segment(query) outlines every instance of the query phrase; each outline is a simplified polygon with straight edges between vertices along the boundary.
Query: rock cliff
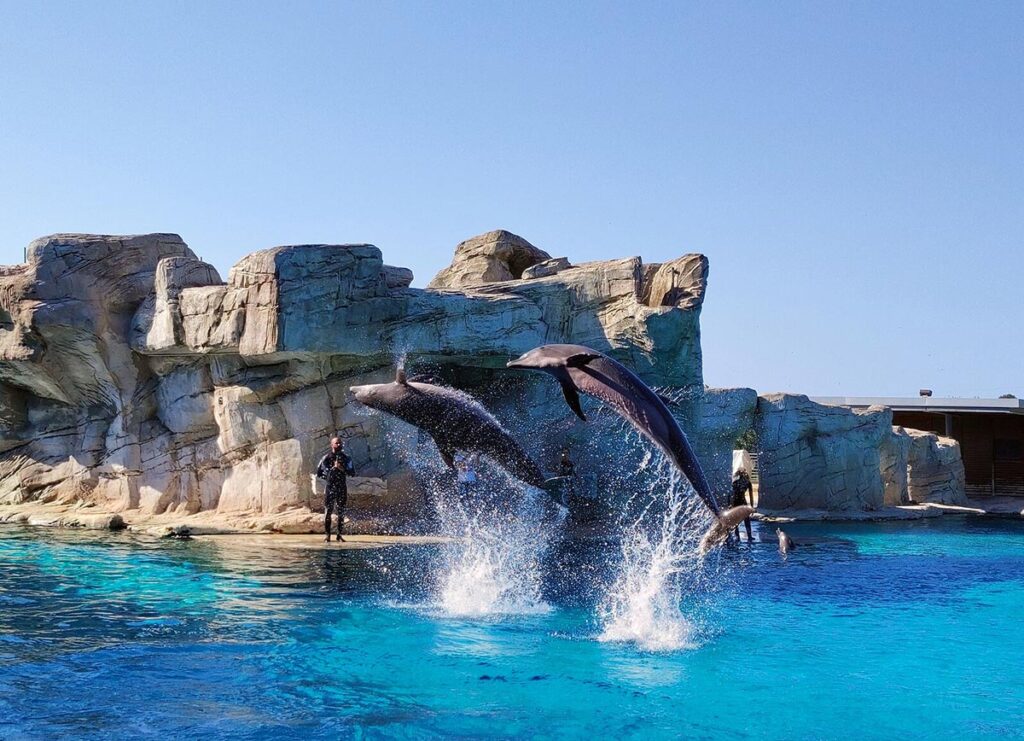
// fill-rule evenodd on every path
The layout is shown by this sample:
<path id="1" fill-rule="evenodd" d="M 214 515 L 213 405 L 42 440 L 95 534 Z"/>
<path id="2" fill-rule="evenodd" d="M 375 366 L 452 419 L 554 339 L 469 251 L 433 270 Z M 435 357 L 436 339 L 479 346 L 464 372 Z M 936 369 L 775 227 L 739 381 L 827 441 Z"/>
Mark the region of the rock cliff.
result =
<path id="1" fill-rule="evenodd" d="M 770 394 L 759 397 L 755 418 L 761 507 L 767 510 L 819 509 L 834 512 L 862 512 L 911 503 L 967 505 L 963 466 L 957 441 L 927 432 L 892 426 L 892 411 L 882 406 L 864 410 L 818 404 L 799 394 Z"/>
<path id="2" fill-rule="evenodd" d="M 539 344 L 562 342 L 585 344 L 615 356 L 668 396 L 723 504 L 728 497 L 732 452 L 738 437 L 755 432 L 760 470 L 760 505 L 768 510 L 870 511 L 908 501 L 965 504 L 962 465 L 956 441 L 891 426 L 891 412 L 881 408 L 859 411 L 816 404 L 803 396 L 703 387 L 699 319 L 708 281 L 708 260 L 692 254 L 662 264 L 645 264 L 637 257 L 572 265 L 505 231 L 495 231 L 465 241 L 427 289 L 413 289 L 410 270 L 385 264 L 378 248 L 368 244 L 283 246 L 257 251 L 237 262 L 224 281 L 214 267 L 199 260 L 176 234 L 116 236 L 58 234 L 32 242 L 23 265 L 0 267 L 0 506 L 51 502 L 152 516 L 165 513 L 241 519 L 250 527 L 299 531 L 317 528 L 321 495 L 310 474 L 332 435 L 342 435 L 359 474 L 350 483 L 350 506 L 362 516 L 393 521 L 416 517 L 443 476 L 430 440 L 401 423 L 358 407 L 347 395 L 350 385 L 391 380 L 398 359 L 478 396 L 552 473 L 562 448 L 568 447 L 580 475 L 574 494 L 591 513 L 615 515 L 615 503 L 644 488 L 664 486 L 654 478 L 649 447 L 618 416 L 585 398 L 589 423 L 580 423 L 566 406 L 557 384 L 539 374 L 509 371 L 504 363 Z"/>
<path id="3" fill-rule="evenodd" d="M 459 245 L 455 261 L 424 290 L 411 288 L 411 272 L 384 264 L 380 251 L 370 244 L 281 246 L 249 254 L 231 269 L 225 282 L 175 235 L 114 236 L 58 234 L 31 243 L 26 264 L 0 269 L 0 503 L 52 501 L 93 503 L 111 511 L 256 513 L 273 514 L 319 505 L 309 474 L 333 433 L 345 436 L 359 474 L 352 488 L 356 507 L 412 514 L 423 505 L 411 461 L 419 444 L 401 424 L 361 410 L 346 397 L 349 385 L 388 379 L 399 356 L 411 366 L 426 368 L 486 399 L 507 424 L 527 435 L 540 459 L 549 461 L 570 437 L 574 423 L 552 383 L 504 369 L 505 361 L 537 345 L 554 342 L 584 343 L 616 356 L 654 385 L 673 388 L 691 400 L 681 407 L 694 419 L 703 397 L 699 318 L 707 277 L 707 258 L 692 254 L 663 265 L 644 265 L 638 257 L 571 266 L 507 232 L 492 232 Z"/>

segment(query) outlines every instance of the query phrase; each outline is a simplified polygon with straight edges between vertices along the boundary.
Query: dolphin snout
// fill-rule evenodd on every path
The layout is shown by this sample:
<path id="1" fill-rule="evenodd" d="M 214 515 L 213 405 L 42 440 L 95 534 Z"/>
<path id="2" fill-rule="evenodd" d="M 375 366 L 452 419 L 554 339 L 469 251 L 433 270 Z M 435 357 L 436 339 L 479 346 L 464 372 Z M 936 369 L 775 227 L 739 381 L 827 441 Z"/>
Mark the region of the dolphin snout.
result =
<path id="1" fill-rule="evenodd" d="M 347 397 L 352 398 L 361 403 L 365 403 L 368 399 L 370 395 L 369 386 L 350 386 Z"/>

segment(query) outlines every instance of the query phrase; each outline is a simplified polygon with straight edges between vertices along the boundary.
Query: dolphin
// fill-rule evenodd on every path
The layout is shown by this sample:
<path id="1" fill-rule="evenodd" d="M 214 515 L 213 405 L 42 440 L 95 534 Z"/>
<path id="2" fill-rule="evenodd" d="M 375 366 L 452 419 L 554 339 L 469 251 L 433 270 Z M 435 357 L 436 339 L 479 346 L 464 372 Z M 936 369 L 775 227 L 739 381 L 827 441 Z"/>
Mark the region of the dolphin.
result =
<path id="1" fill-rule="evenodd" d="M 459 390 L 407 378 L 404 368 L 398 367 L 394 382 L 388 383 L 353 386 L 350 390 L 356 400 L 366 406 L 394 416 L 426 432 L 432 437 L 445 464 L 453 469 L 455 451 L 475 452 L 490 458 L 515 478 L 533 487 L 543 489 L 564 505 L 561 478 L 546 479 L 541 469 L 479 401 Z"/>
<path id="2" fill-rule="evenodd" d="M 698 547 L 699 553 L 706 554 L 714 547 L 724 542 L 735 527 L 754 512 L 754 508 L 747 505 L 741 505 L 722 512 L 703 537 Z"/>
<path id="3" fill-rule="evenodd" d="M 579 392 L 592 396 L 608 404 L 667 455 L 689 481 L 700 498 L 716 517 L 717 521 L 712 530 L 723 527 L 726 535 L 734 524 L 726 527 L 726 520 L 731 521 L 739 508 L 728 510 L 729 518 L 723 515 L 706 479 L 704 472 L 679 424 L 668 408 L 666 400 L 650 388 L 630 370 L 610 357 L 586 346 L 566 344 L 552 344 L 538 347 L 507 363 L 507 367 L 540 370 L 554 376 L 559 382 L 568 405 L 581 420 L 587 421 L 580 404 Z M 752 509 L 746 508 L 748 517 Z M 713 535 L 710 530 L 706 538 Z"/>
<path id="4" fill-rule="evenodd" d="M 782 555 L 787 555 L 789 550 L 795 549 L 796 545 L 792 538 L 781 529 L 777 529 L 776 532 L 779 543 L 779 550 Z"/>

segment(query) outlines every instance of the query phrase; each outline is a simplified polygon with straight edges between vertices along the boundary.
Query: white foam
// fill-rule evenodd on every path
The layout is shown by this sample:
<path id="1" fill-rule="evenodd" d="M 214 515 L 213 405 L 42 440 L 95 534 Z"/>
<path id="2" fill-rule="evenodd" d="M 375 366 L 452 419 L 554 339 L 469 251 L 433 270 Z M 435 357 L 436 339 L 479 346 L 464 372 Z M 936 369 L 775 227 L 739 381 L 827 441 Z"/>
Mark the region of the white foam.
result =
<path id="1" fill-rule="evenodd" d="M 696 626 L 683 612 L 684 598 L 699 589 L 705 589 L 710 582 L 704 575 L 709 564 L 698 555 L 697 543 L 708 519 L 692 491 L 675 470 L 660 465 L 661 475 L 656 477 L 647 496 L 661 498 L 665 502 L 649 501 L 634 521 L 625 526 L 622 533 L 621 550 L 622 559 L 617 574 L 598 609 L 602 630 L 599 641 L 631 643 L 644 650 L 655 651 L 681 650 L 696 647 Z"/>
<path id="2" fill-rule="evenodd" d="M 421 484 L 430 488 L 439 532 L 453 539 L 443 546 L 435 575 L 435 586 L 427 608 L 439 615 L 455 617 L 481 617 L 501 615 L 528 615 L 548 612 L 552 608 L 543 600 L 541 561 L 551 542 L 560 530 L 562 516 L 552 517 L 554 507 L 544 493 L 530 489 L 484 459 L 478 471 L 481 475 L 472 495 L 461 500 L 453 489 L 453 477 L 430 446 L 420 446 L 410 461 L 416 469 Z"/>

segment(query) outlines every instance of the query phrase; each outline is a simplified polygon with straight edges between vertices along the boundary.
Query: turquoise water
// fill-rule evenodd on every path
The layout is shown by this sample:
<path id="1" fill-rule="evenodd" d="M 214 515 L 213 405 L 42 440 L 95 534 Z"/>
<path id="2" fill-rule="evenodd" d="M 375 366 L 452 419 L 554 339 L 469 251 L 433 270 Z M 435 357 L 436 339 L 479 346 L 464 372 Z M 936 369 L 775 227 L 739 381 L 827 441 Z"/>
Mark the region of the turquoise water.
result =
<path id="1" fill-rule="evenodd" d="M 601 641 L 600 606 L 616 572 L 617 545 L 597 542 L 555 542 L 539 564 L 540 602 L 524 613 L 452 617 L 435 595 L 447 558 L 441 545 L 368 550 L 305 551 L 232 544 L 232 538 L 169 543 L 140 537 L 0 526 L 0 738 L 245 738 L 618 737 L 763 738 L 1024 737 L 1024 521 L 946 517 L 909 523 L 792 525 L 786 529 L 802 545 L 785 559 L 777 553 L 773 528 L 757 532 L 766 542 L 721 549 L 709 584 L 681 597 L 688 633 L 687 648 L 650 652 L 630 643 Z"/>

